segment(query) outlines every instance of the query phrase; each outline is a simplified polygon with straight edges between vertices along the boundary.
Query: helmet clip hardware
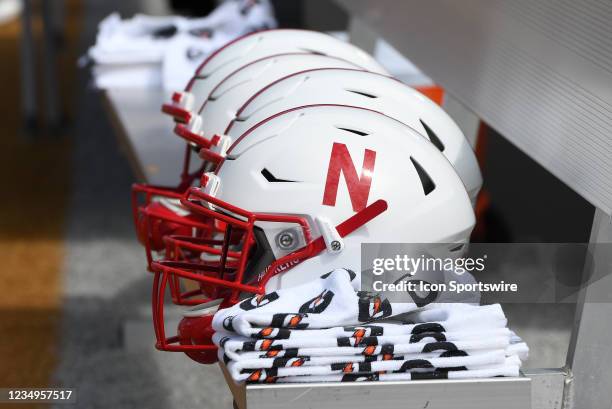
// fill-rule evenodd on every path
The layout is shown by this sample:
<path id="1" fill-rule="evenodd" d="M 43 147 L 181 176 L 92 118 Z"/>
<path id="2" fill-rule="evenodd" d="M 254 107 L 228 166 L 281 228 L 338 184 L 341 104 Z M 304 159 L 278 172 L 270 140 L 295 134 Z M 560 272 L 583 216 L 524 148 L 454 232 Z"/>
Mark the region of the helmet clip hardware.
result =
<path id="1" fill-rule="evenodd" d="M 332 253 L 337 253 L 341 252 L 344 248 L 344 241 L 334 225 L 331 224 L 328 220 L 321 218 L 315 218 L 318 225 L 325 243 L 327 250 Z"/>
<path id="2" fill-rule="evenodd" d="M 221 134 L 215 134 L 211 140 L 211 145 L 213 150 L 220 156 L 225 157 L 228 149 L 229 149 L 233 142 L 231 137 L 227 135 Z"/>
<path id="3" fill-rule="evenodd" d="M 192 116 L 187 124 L 177 124 L 175 128 L 175 133 L 184 139 L 193 146 L 197 148 L 207 148 L 211 146 L 211 141 L 204 136 L 201 130 L 202 124 L 202 117 L 198 115 Z"/>
<path id="4" fill-rule="evenodd" d="M 170 103 L 166 103 L 162 105 L 162 112 L 163 112 L 174 117 L 175 121 L 182 123 L 188 123 L 192 115 L 191 111 L 193 107 L 195 99 L 194 94 L 184 91 L 186 92 L 176 92 L 172 94 Z"/>
<path id="5" fill-rule="evenodd" d="M 298 238 L 294 229 L 286 229 L 277 234 L 275 240 L 277 245 L 283 250 L 293 250 L 297 248 L 299 242 Z"/>
<path id="6" fill-rule="evenodd" d="M 220 180 L 218 176 L 212 172 L 206 172 L 203 176 L 201 180 L 206 183 L 202 187 L 203 192 L 211 196 L 215 197 L 219 189 L 220 185 Z"/>

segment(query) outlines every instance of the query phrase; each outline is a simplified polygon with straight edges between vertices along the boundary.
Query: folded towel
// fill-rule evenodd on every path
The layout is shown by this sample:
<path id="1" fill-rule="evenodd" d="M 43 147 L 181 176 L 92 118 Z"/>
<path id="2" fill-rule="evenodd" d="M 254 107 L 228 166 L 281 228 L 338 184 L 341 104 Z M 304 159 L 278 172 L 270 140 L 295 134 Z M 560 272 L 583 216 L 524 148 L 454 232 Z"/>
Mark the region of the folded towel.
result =
<path id="1" fill-rule="evenodd" d="M 235 306 L 218 311 L 213 318 L 214 342 L 219 348 L 219 359 L 225 363 L 232 378 L 239 382 L 285 382 L 289 380 L 297 382 L 377 380 L 442 379 L 465 376 L 470 377 L 515 376 L 528 351 L 526 344 L 513 332 L 506 328 L 507 320 L 499 305 L 480 306 L 471 304 L 445 303 L 418 305 L 414 302 L 393 303 L 377 294 L 359 291 L 359 279 L 351 270 L 336 269 L 307 284 L 245 299 Z"/>
<path id="2" fill-rule="evenodd" d="M 259 333 L 263 327 L 296 329 L 317 328 L 328 328 L 358 324 L 413 311 L 419 308 L 416 303 L 410 302 L 393 304 L 376 294 L 368 292 L 358 291 L 358 280 L 354 272 L 344 269 L 336 269 L 308 283 L 302 285 L 248 298 L 229 308 L 220 310 L 215 314 L 212 325 L 215 331 L 233 332 L 246 336 Z"/>
<path id="3" fill-rule="evenodd" d="M 391 344 L 356 346 L 298 347 L 288 347 L 283 344 L 283 340 L 266 340 L 248 341 L 236 340 L 221 334 L 215 334 L 212 341 L 221 348 L 230 360 L 250 359 L 262 357 L 319 356 L 364 355 L 399 354 L 408 354 L 425 353 L 439 351 L 451 351 L 462 350 L 471 353 L 478 350 L 492 350 L 499 349 L 504 350 L 510 345 L 508 336 L 501 336 L 485 338 L 479 338 L 462 341 L 441 341 L 429 342 L 422 340 L 415 343 L 408 342 L 396 344 Z"/>
<path id="4" fill-rule="evenodd" d="M 208 55 L 235 38 L 254 31 L 276 27 L 273 9 L 269 0 L 225 0 L 211 14 L 202 18 L 186 18 L 178 16 L 159 17 L 155 16 L 137 15 L 130 19 L 122 20 L 118 13 L 111 14 L 100 23 L 96 39 L 96 44 L 89 49 L 88 55 L 98 66 L 111 67 L 119 72 L 96 81 L 99 87 L 157 87 L 161 84 L 168 90 L 183 89 L 197 68 Z M 121 70 L 131 66 L 144 64 L 154 66 L 158 82 L 148 81 L 135 77 L 128 72 L 124 73 L 130 80 L 121 78 Z"/>
<path id="5" fill-rule="evenodd" d="M 362 359 L 346 359 L 330 359 L 330 357 L 296 358 L 279 358 L 272 360 L 231 361 L 227 363 L 227 368 L 234 380 L 241 381 L 248 381 L 251 376 L 265 370 L 276 369 L 276 376 L 283 376 L 326 375 L 346 373 L 419 372 L 428 372 L 438 369 L 458 370 L 496 368 L 506 363 L 511 364 L 521 364 L 517 356 L 506 358 L 502 350 L 471 356 L 462 351 L 441 354 L 437 357 L 417 357 L 409 359 L 400 359 L 396 358 L 368 360 Z"/>
<path id="6" fill-rule="evenodd" d="M 414 343 L 480 340 L 485 339 L 505 338 L 510 344 L 510 331 L 506 328 L 499 328 L 490 330 L 485 328 L 453 332 L 424 332 L 406 335 L 386 335 L 378 336 L 374 335 L 350 337 L 327 337 L 323 338 L 317 337 L 286 339 L 280 338 L 255 340 L 251 338 L 234 335 L 220 331 L 215 334 L 217 340 L 227 348 L 230 341 L 233 345 L 240 345 L 240 350 L 249 351 L 257 349 L 259 345 L 269 345 L 273 347 L 284 349 L 342 347 L 346 346 L 357 347 L 384 345 L 393 345 Z"/>
<path id="7" fill-rule="evenodd" d="M 476 349 L 465 351 L 453 348 L 452 345 L 444 344 L 435 349 L 435 345 L 431 345 L 427 347 L 428 352 L 407 353 L 399 354 L 391 352 L 386 354 L 383 350 L 386 348 L 376 349 L 371 347 L 367 350 L 363 349 L 352 350 L 357 354 L 352 354 L 347 349 L 343 355 L 327 355 L 321 351 L 312 348 L 306 349 L 299 349 L 282 350 L 274 349 L 263 351 L 244 352 L 234 356 L 238 357 L 237 361 L 253 361 L 262 359 L 291 358 L 319 358 L 337 360 L 359 360 L 361 359 L 365 361 L 384 360 L 390 357 L 394 359 L 417 359 L 421 358 L 426 359 L 438 357 L 448 352 L 460 351 L 471 356 L 500 351 L 499 347 Z M 529 349 L 525 343 L 511 344 L 502 349 L 506 357 L 516 356 L 522 361 L 527 359 Z M 228 363 L 231 359 L 221 347 L 219 350 L 219 360 Z M 321 355 L 301 355 L 308 352 L 321 353 Z M 368 354 L 374 351 L 378 351 L 382 353 L 376 355 Z M 385 349 L 389 350 L 392 348 L 388 347 Z"/>
<path id="8" fill-rule="evenodd" d="M 159 88 L 162 84 L 162 80 L 160 68 L 154 64 L 135 64 L 118 68 L 113 65 L 102 65 L 93 67 L 92 72 L 95 86 L 100 89 L 117 88 L 132 88 L 136 87 L 147 88 Z"/>
<path id="9" fill-rule="evenodd" d="M 274 28 L 276 24 L 272 7 L 268 0 L 261 0 L 257 2 L 250 0 L 225 0 L 208 16 L 200 18 L 186 18 L 179 16 L 150 16 L 138 14 L 129 19 L 122 20 L 118 13 L 113 13 L 100 22 L 96 39 L 96 44 L 88 50 L 90 57 L 98 64 L 126 64 L 156 62 L 161 63 L 166 50 L 176 46 L 173 40 L 180 35 L 187 35 L 205 41 L 215 42 L 217 47 L 224 45 L 223 37 L 216 39 L 217 35 L 236 37 L 247 33 L 265 28 Z"/>
<path id="10" fill-rule="evenodd" d="M 374 336 L 393 335 L 415 335 L 427 332 L 451 332 L 475 330 L 484 328 L 488 330 L 499 328 L 505 328 L 507 321 L 499 305 L 477 306 L 458 304 L 446 304 L 437 306 L 427 310 L 404 315 L 400 319 L 392 319 L 381 322 L 351 326 L 336 327 L 321 329 L 300 329 L 269 327 L 246 326 L 242 325 L 236 328 L 241 335 L 259 339 L 292 339 L 307 338 L 311 339 Z M 219 330 L 220 333 L 226 330 Z"/>
<path id="11" fill-rule="evenodd" d="M 257 371 L 249 375 L 247 383 L 308 383 L 331 382 L 351 382 L 374 381 L 398 381 L 421 380 L 487 378 L 502 376 L 509 377 L 515 377 L 519 376 L 520 365 L 514 362 L 508 362 L 497 366 L 478 369 L 467 369 L 463 370 L 435 368 L 429 371 L 390 373 L 355 373 L 324 375 L 296 376 L 282 377 L 278 376 L 278 369 L 274 368 L 266 369 Z"/>

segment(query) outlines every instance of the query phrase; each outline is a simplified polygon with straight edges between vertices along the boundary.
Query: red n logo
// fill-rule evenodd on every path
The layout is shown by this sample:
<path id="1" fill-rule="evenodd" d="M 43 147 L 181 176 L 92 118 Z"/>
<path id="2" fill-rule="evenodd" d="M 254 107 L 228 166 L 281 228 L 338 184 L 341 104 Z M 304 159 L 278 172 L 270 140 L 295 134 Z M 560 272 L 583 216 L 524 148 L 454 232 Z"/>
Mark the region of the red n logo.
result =
<path id="1" fill-rule="evenodd" d="M 376 152 L 368 149 L 365 150 L 361 175 L 358 177 L 356 169 L 346 145 L 341 143 L 334 143 L 332 149 L 328 170 L 323 200 L 323 205 L 331 206 L 335 206 L 340 177 L 340 173 L 343 173 L 347 186 L 353 210 L 357 212 L 364 209 L 366 207 L 371 186 L 372 176 L 375 163 Z"/>

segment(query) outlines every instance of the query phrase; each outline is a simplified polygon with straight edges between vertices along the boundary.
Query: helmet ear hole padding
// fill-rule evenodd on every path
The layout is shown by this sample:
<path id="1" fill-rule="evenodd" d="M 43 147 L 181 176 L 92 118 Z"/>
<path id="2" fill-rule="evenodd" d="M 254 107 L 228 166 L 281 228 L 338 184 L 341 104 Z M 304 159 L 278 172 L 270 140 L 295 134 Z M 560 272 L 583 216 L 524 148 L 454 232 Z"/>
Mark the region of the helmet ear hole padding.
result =
<path id="1" fill-rule="evenodd" d="M 245 274 L 242 280 L 247 283 L 256 279 L 258 275 L 264 271 L 266 267 L 276 260 L 273 250 L 268 240 L 264 231 L 256 225 L 253 230 L 255 245 L 251 252 L 248 263 L 245 270 Z"/>

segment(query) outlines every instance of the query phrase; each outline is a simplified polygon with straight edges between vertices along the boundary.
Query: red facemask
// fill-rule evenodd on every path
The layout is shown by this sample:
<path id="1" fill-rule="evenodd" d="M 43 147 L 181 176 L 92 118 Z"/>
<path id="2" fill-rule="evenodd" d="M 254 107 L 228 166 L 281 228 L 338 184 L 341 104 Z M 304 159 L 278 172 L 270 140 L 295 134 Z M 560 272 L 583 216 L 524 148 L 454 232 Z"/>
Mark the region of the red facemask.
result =
<path id="1" fill-rule="evenodd" d="M 156 347 L 161 350 L 186 352 L 195 361 L 206 363 L 216 356 L 216 349 L 209 338 L 213 313 L 184 318 L 180 323 L 177 335 L 169 337 L 165 334 L 164 311 L 165 288 L 170 287 L 172 293 L 189 295 L 189 304 L 200 304 L 217 303 L 220 308 L 226 308 L 239 302 L 241 294 L 264 294 L 266 284 L 273 276 L 287 271 L 305 260 L 317 255 L 326 248 L 323 238 L 312 239 L 309 226 L 304 217 L 250 212 L 227 203 L 196 188 L 191 188 L 181 202 L 185 208 L 207 220 L 213 220 L 215 226 L 223 226 L 223 230 L 217 229 L 214 239 L 173 236 L 166 238 L 168 259 L 153 262 L 151 266 L 155 276 L 153 291 L 153 316 L 157 340 Z M 257 222 L 292 224 L 301 231 L 306 245 L 282 257 L 269 260 L 262 249 L 268 247 L 257 231 Z M 379 200 L 352 216 L 335 228 L 343 238 L 386 210 L 386 202 Z M 175 288 L 182 282 L 197 282 L 197 294 L 182 293 Z M 185 258 L 176 254 L 187 251 L 199 254 L 197 262 L 176 261 Z M 259 262 L 266 259 L 264 264 Z"/>

